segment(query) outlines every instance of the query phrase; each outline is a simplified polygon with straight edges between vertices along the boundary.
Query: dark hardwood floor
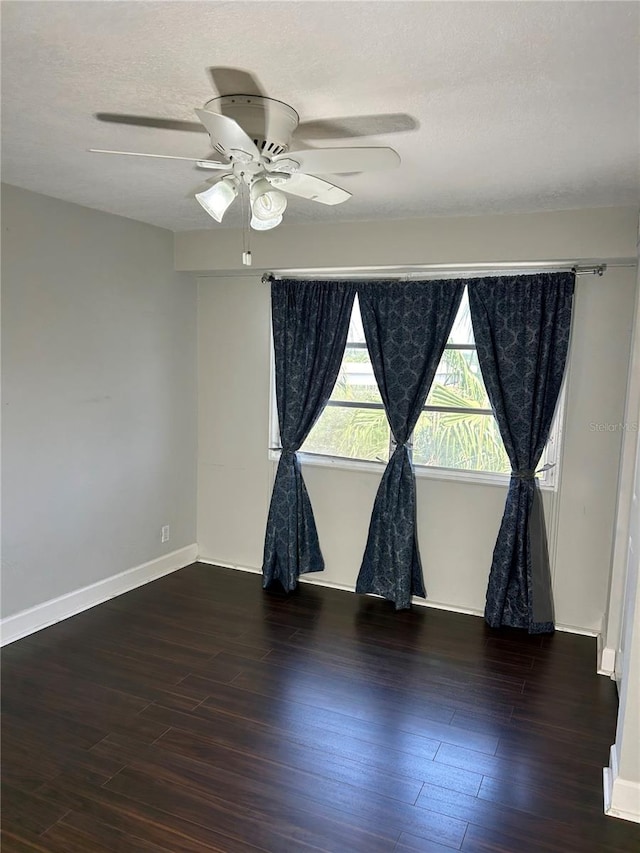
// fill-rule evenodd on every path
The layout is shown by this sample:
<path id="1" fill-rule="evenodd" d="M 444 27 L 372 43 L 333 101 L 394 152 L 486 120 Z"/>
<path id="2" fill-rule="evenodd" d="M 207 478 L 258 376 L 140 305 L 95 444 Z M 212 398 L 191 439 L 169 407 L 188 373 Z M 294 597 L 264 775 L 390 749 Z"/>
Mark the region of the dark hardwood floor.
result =
<path id="1" fill-rule="evenodd" d="M 6 647 L 3 651 L 2 853 L 114 853 L 193 853 L 197 851 L 293 853 L 316 851 L 381 853 L 639 853 L 640 825 L 605 817 L 602 810 L 602 774 L 615 733 L 617 703 L 614 683 L 595 674 L 595 639 L 563 634 L 541 638 L 514 631 L 492 631 L 478 618 L 422 608 L 396 614 L 387 602 L 303 584 L 291 597 L 261 591 L 261 577 L 196 564 Z"/>

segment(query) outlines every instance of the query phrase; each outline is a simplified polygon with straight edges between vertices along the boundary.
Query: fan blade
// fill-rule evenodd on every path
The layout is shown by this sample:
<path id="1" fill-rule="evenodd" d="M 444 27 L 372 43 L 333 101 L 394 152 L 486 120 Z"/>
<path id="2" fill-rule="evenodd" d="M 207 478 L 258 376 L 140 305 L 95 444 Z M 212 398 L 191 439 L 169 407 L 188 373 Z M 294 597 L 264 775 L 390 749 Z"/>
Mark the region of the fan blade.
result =
<path id="1" fill-rule="evenodd" d="M 256 77 L 250 72 L 244 69 L 229 67 L 208 67 L 208 71 L 212 79 L 214 85 L 220 96 L 240 94 L 265 96 L 265 93 Z"/>
<path id="2" fill-rule="evenodd" d="M 312 173 L 335 173 L 358 172 L 390 168 L 398 166 L 400 162 L 400 157 L 393 149 L 384 147 L 355 148 L 330 148 L 288 152 L 275 156 L 272 160 L 272 167 L 276 166 L 279 160 L 292 160 L 300 164 L 297 172 L 305 174 Z"/>
<path id="3" fill-rule="evenodd" d="M 286 179 L 280 178 L 273 174 L 267 176 L 268 181 L 277 189 L 287 193 L 328 205 L 335 205 L 346 201 L 351 197 L 350 193 L 326 181 L 310 175 L 298 174 Z"/>
<path id="4" fill-rule="evenodd" d="M 229 163 L 225 163 L 203 159 L 191 158 L 178 156 L 153 154 L 136 152 L 123 151 L 99 149 L 88 149 L 89 152 L 94 153 L 131 156 L 164 159 L 185 161 L 195 163 L 201 168 L 210 169 L 229 169 Z"/>
<path id="5" fill-rule="evenodd" d="M 201 123 L 188 121 L 134 115 L 109 113 L 99 112 L 94 114 L 95 118 L 101 121 L 106 122 L 137 126 L 193 132 L 206 132 L 206 128 L 203 127 Z"/>
<path id="6" fill-rule="evenodd" d="M 296 131 L 296 138 L 301 138 L 315 140 L 363 137 L 416 130 L 419 126 L 418 122 L 410 115 L 401 113 L 355 116 L 314 120 L 300 123 Z"/>
<path id="7" fill-rule="evenodd" d="M 255 144 L 235 120 L 230 117 L 200 109 L 196 109 L 195 111 L 210 135 L 214 148 L 228 157 L 235 156 L 238 151 L 244 152 L 253 159 L 260 159 L 260 154 Z"/>

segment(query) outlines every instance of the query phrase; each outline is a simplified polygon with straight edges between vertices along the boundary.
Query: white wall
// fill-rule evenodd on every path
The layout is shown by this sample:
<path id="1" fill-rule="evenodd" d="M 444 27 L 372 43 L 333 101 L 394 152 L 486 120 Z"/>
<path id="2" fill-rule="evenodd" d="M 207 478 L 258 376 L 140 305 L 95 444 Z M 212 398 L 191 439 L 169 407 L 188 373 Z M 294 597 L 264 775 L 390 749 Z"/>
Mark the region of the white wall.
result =
<path id="1" fill-rule="evenodd" d="M 558 535 L 554 587 L 558 621 L 564 624 L 600 631 L 608 595 L 618 482 L 619 463 L 623 434 L 620 424 L 624 421 L 626 391 L 635 298 L 635 270 L 612 269 L 600 279 L 593 277 L 577 277 L 574 320 L 568 378 L 565 429 L 557 525 Z"/>
<path id="2" fill-rule="evenodd" d="M 3 529 L 2 576 L 2 615 L 7 616 L 104 579 L 195 542 L 196 456 L 196 286 L 191 276 L 173 272 L 173 234 L 163 230 L 4 185 L 2 193 L 2 389 L 3 393 L 2 478 Z M 171 541 L 161 545 L 160 527 L 170 523 Z"/>
<path id="3" fill-rule="evenodd" d="M 605 811 L 610 815 L 640 822 L 640 618 L 640 591 L 639 572 L 640 550 L 640 440 L 636 431 L 636 454 L 635 475 L 630 491 L 630 505 L 624 602 L 621 624 L 621 636 L 616 663 L 616 671 L 620 671 L 620 698 L 615 741 L 611 749 L 610 767 L 605 770 Z M 640 418 L 640 407 L 635 414 L 636 418 Z"/>
<path id="4" fill-rule="evenodd" d="M 494 215 L 453 218 L 445 217 L 425 219 L 356 222 L 318 226 L 285 224 L 270 232 L 250 232 L 254 267 L 264 269 L 418 264 L 427 263 L 460 263 L 626 257 L 635 258 L 637 212 L 636 208 L 602 208 L 502 216 Z M 176 233 L 175 238 L 175 269 L 200 273 L 204 271 L 247 271 L 240 263 L 243 247 L 241 231 L 215 226 L 208 230 Z"/>
<path id="5" fill-rule="evenodd" d="M 621 462 L 611 578 L 605 633 L 604 656 L 619 686 L 619 706 L 615 742 L 612 746 L 610 764 L 604 773 L 605 811 L 610 815 L 640 822 L 640 618 L 640 434 L 640 299 L 636 298 L 634 334 L 625 419 L 626 427 Z M 640 226 L 639 222 L 637 249 L 640 259 Z M 640 292 L 640 269 L 637 286 Z"/>
<path id="6" fill-rule="evenodd" d="M 227 564 L 254 567 L 261 565 L 262 543 L 271 485 L 271 465 L 267 457 L 269 434 L 270 297 L 269 288 L 261 285 L 253 276 L 233 279 L 200 279 L 198 285 L 198 535 L 199 555 Z"/>
<path id="7" fill-rule="evenodd" d="M 638 434 L 638 422 L 640 418 L 640 269 L 637 280 L 634 330 L 633 335 L 627 389 L 618 491 L 612 555 L 612 565 L 607 610 L 603 630 L 600 667 L 602 672 L 613 676 L 619 684 L 621 679 L 623 657 L 621 651 L 625 588 L 628 570 L 628 550 L 631 506 L 633 498 Z M 637 254 L 640 259 L 640 221 L 638 229 Z"/>
<path id="8" fill-rule="evenodd" d="M 199 444 L 198 539 L 202 558 L 259 570 L 273 470 L 268 458 L 270 333 L 269 291 L 256 274 L 245 274 L 204 276 L 199 279 Z M 600 630 L 607 599 L 621 437 L 620 431 L 598 431 L 592 424 L 615 424 L 623 419 L 634 298 L 635 270 L 611 268 L 602 279 L 594 276 L 578 278 L 568 396 L 561 492 L 544 496 L 551 523 L 559 520 L 554 572 L 557 623 L 593 632 Z M 519 216 L 417 221 L 410 223 L 360 223 L 324 229 L 298 226 L 273 232 L 274 242 L 258 241 L 253 254 L 262 267 L 398 264 L 421 261 L 446 263 L 561 258 L 634 256 L 636 212 L 630 209 L 599 210 Z M 418 529 L 428 595 L 431 602 L 482 612 L 488 569 L 505 499 L 504 487 L 422 479 L 418 481 Z M 307 577 L 353 588 L 367 536 L 370 513 L 379 479 L 376 474 L 305 466 L 304 475 L 313 505 L 326 564 L 326 572 Z M 180 269 L 225 270 L 239 264 L 234 231 L 176 234 L 176 262 Z"/>

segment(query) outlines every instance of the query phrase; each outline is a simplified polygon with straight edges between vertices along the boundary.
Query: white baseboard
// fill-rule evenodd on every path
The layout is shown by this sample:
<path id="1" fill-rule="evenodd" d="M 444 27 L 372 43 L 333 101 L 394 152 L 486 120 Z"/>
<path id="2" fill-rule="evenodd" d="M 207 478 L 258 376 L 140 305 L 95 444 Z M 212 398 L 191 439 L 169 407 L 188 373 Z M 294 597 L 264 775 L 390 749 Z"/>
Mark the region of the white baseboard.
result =
<path id="1" fill-rule="evenodd" d="M 314 585 L 343 591 L 355 594 L 355 587 L 318 578 L 314 572 L 299 576 L 298 581 L 303 584 Z M 420 606 L 460 613 L 467 615 L 482 616 L 482 611 L 460 608 L 450 605 L 414 597 L 411 603 Z M 198 562 L 210 565 L 256 574 L 262 574 L 262 568 L 242 566 L 199 556 Z M 372 597 L 382 598 L 372 593 Z"/>
<path id="2" fill-rule="evenodd" d="M 592 638 L 597 638 L 599 632 L 594 629 L 589 629 L 558 622 L 555 622 L 555 630 L 558 632 L 575 634 L 580 636 L 584 636 Z"/>
<path id="3" fill-rule="evenodd" d="M 424 599 L 417 597 L 412 597 L 412 604 L 424 607 L 480 617 L 484 616 L 484 610 L 461 607 L 447 603 L 437 602 L 431 599 Z M 305 584 L 316 585 L 348 592 L 355 594 L 355 587 L 326 580 L 316 576 L 321 573 L 308 573 L 299 577 L 299 582 Z M 262 574 L 261 568 L 238 565 L 200 556 L 197 562 L 255 574 Z M 556 630 L 561 632 L 572 633 L 592 637 L 599 636 L 597 631 L 574 626 L 557 623 Z M 380 597 L 372 594 L 373 597 Z"/>
<path id="4" fill-rule="evenodd" d="M 608 816 L 640 823 L 640 783 L 621 779 L 618 774 L 616 747 L 612 746 L 610 750 L 610 762 L 609 767 L 603 768 L 604 811 Z"/>
<path id="5" fill-rule="evenodd" d="M 471 615 L 480 617 L 483 616 L 483 611 L 460 607 L 414 596 L 412 599 L 412 605 L 433 609 L 443 610 L 467 615 Z M 311 574 L 300 576 L 299 581 L 303 583 L 337 589 L 355 594 L 355 587 L 324 580 L 316 578 Z M 370 597 L 382 598 L 384 597 L 373 593 L 367 593 Z"/>
<path id="6" fill-rule="evenodd" d="M 130 569 L 15 614 L 0 621 L 1 645 L 6 645 L 103 602 L 193 563 L 197 559 L 198 549 L 197 544 L 192 544 Z"/>
<path id="7" fill-rule="evenodd" d="M 233 569 L 239 571 L 256 574 L 262 574 L 261 568 L 244 566 L 235 564 L 230 564 L 226 562 L 204 557 L 200 555 L 197 562 L 205 564 L 224 568 Z"/>
<path id="8" fill-rule="evenodd" d="M 598 674 L 605 675 L 613 679 L 615 678 L 616 649 L 604 646 L 603 645 L 602 633 L 599 633 L 597 638 Z"/>

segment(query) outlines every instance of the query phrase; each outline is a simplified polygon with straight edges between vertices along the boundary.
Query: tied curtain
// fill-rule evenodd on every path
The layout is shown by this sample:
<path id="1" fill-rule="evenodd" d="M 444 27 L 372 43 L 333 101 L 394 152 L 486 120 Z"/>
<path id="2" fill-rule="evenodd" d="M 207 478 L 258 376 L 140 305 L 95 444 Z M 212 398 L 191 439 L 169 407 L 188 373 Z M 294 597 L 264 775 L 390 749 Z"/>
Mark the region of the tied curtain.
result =
<path id="1" fill-rule="evenodd" d="M 490 400 L 512 468 L 506 504 L 493 555 L 486 598 L 485 619 L 491 627 L 507 626 L 527 628 L 531 635 L 555 630 L 549 561 L 541 497 L 535 473 L 548 437 L 562 382 L 568 350 L 575 273 L 550 273 L 545 274 L 477 279 L 468 282 L 470 309 L 479 363 Z"/>
<path id="2" fill-rule="evenodd" d="M 443 281 L 387 281 L 358 285 L 358 296 L 366 342 L 395 444 L 395 448 L 383 475 L 374 503 L 366 547 L 356 586 L 356 592 L 377 594 L 393 602 L 397 610 L 410 608 L 412 594 L 426 597 L 416 534 L 416 501 L 415 478 L 409 451 L 408 442 L 424 405 L 464 292 L 464 281 Z"/>
<path id="3" fill-rule="evenodd" d="M 313 513 L 296 454 L 328 401 L 337 378 L 345 348 L 356 286 L 347 282 L 327 282 L 276 280 L 271 285 L 273 342 L 274 347 L 277 411 L 282 449 L 272 493 L 265 538 L 263 565 L 263 587 L 278 580 L 286 591 L 294 590 L 299 574 L 325 569 Z"/>

